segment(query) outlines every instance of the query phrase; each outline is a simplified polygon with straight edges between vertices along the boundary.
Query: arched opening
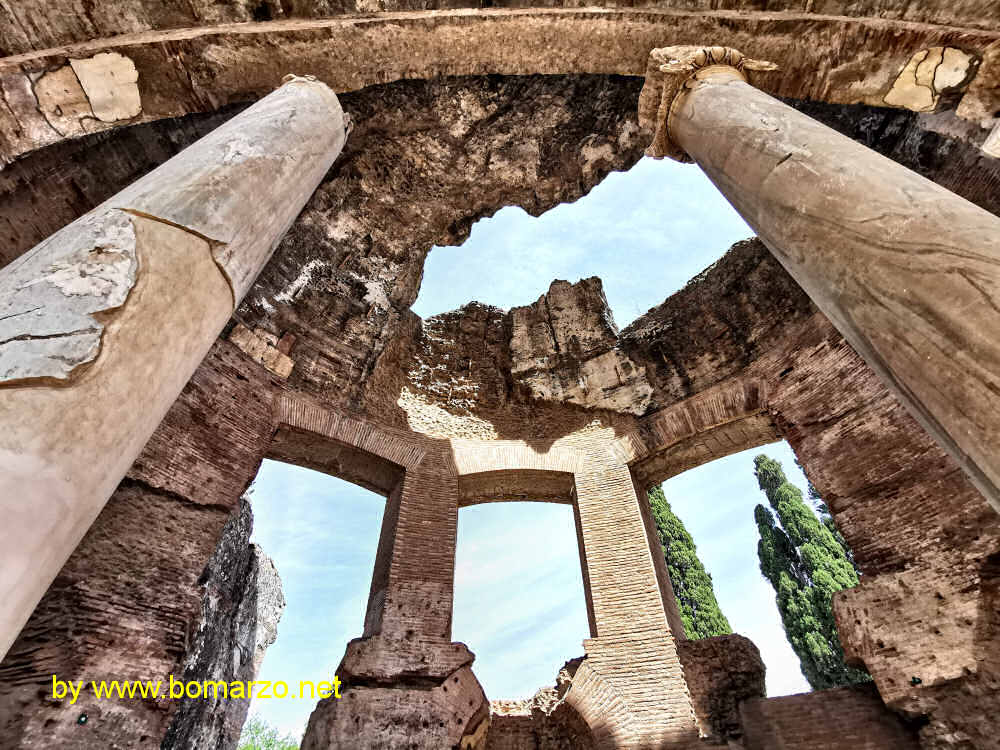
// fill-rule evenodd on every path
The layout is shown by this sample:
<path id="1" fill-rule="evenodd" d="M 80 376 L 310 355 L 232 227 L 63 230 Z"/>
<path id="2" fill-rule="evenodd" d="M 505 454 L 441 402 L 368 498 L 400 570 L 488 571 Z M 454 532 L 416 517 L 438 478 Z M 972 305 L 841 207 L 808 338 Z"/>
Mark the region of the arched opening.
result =
<path id="1" fill-rule="evenodd" d="M 255 520 L 252 538 L 273 561 L 279 575 L 285 607 L 277 627 L 277 637 L 262 661 L 257 680 L 288 683 L 291 697 L 278 700 L 254 699 L 249 712 L 281 733 L 299 740 L 319 697 L 297 694 L 299 680 L 330 681 L 344 653 L 344 644 L 359 635 L 363 627 L 385 503 L 383 497 L 358 485 L 325 473 L 274 460 L 264 460 L 252 487 L 250 498 Z"/>
<path id="2" fill-rule="evenodd" d="M 476 656 L 474 670 L 490 700 L 531 698 L 538 689 L 552 686 L 560 669 L 567 661 L 584 655 L 582 641 L 590 635 L 573 508 L 566 504 L 524 501 L 483 503 L 463 508 L 459 511 L 453 639 L 467 643 Z"/>
<path id="3" fill-rule="evenodd" d="M 769 505 L 755 475 L 754 457 L 764 455 L 779 462 L 787 479 L 807 496 L 808 482 L 787 442 L 779 441 L 729 454 L 674 475 L 662 483 L 663 492 L 672 511 L 693 539 L 697 549 L 696 555 L 710 576 L 715 597 L 733 632 L 746 636 L 758 647 L 766 669 L 766 689 L 769 697 L 809 692 L 811 688 L 801 670 L 799 658 L 789 643 L 775 599 L 775 590 L 762 573 L 758 549 L 759 532 L 754 513 L 755 505 Z"/>
<path id="4" fill-rule="evenodd" d="M 370 604 L 387 576 L 389 561 L 381 541 L 386 523 L 394 524 L 393 509 L 397 507 L 405 468 L 393 458 L 405 462 L 409 447 L 353 421 L 313 407 L 310 403 L 287 398 L 278 403 L 278 428 L 271 437 L 264 459 L 249 491 L 254 517 L 254 531 L 251 541 L 263 548 L 277 567 L 286 606 L 270 656 L 258 668 L 257 679 L 275 685 L 286 683 L 288 696 L 277 700 L 256 695 L 248 713 L 274 735 L 298 742 L 318 701 L 326 695 L 316 693 L 315 684 L 332 683 L 344 653 L 344 644 L 379 624 L 372 621 L 373 612 L 382 613 Z M 257 622 L 257 640 L 260 644 L 265 623 Z M 397 503 L 386 505 L 386 499 L 396 497 Z"/>

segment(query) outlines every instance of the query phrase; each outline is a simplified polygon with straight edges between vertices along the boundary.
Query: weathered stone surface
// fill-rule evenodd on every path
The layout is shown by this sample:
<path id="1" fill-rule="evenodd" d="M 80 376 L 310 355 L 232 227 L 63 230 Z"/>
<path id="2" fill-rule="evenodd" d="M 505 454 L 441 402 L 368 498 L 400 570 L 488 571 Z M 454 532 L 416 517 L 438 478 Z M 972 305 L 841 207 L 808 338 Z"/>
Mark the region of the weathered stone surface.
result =
<path id="1" fill-rule="evenodd" d="M 97 206 L 236 114 L 242 107 L 230 107 L 212 114 L 122 129 L 112 138 L 102 135 L 93 135 L 42 150 L 30 158 L 20 160 L 0 171 L 0 264 L 6 265 L 68 224 Z M 53 180 L 52 174 L 59 174 L 61 179 Z"/>
<path id="2" fill-rule="evenodd" d="M 766 697 L 765 680 L 765 666 L 755 645 L 748 639 L 739 635 L 726 635 L 697 640 L 684 640 L 678 643 L 678 654 L 684 669 L 685 679 L 689 687 L 703 740 L 724 746 L 741 740 L 744 731 L 739 708 L 744 701 Z"/>
<path id="3" fill-rule="evenodd" d="M 278 89 L 47 240 L 20 261 L 0 270 L 9 308 L 4 320 L 11 329 L 3 339 L 4 360 L 0 366 L 0 409 L 8 418 L 0 439 L 0 503 L 9 522 L 0 531 L 0 596 L 8 604 L 0 614 L 0 652 L 5 652 L 63 562 L 92 523 L 204 356 L 291 222 L 341 150 L 347 131 L 337 97 L 323 83 L 292 77 Z M 65 388 L 50 390 L 35 387 L 34 379 L 63 379 L 84 363 L 92 363 L 86 374 Z M 100 327 L 95 315 L 116 310 Z"/>
<path id="4" fill-rule="evenodd" d="M 960 49 L 949 47 L 934 47 L 914 53 L 892 85 L 884 100 L 887 105 L 906 108 L 918 112 L 933 111 L 938 107 L 942 97 L 954 93 L 970 81 L 979 62 Z"/>
<path id="5" fill-rule="evenodd" d="M 1000 158 L 1000 121 L 998 124 L 994 127 L 989 136 L 983 144 L 982 149 L 985 154 L 996 158 Z"/>
<path id="6" fill-rule="evenodd" d="M 232 508 L 277 434 L 272 409 L 284 396 L 305 397 L 329 412 L 322 435 L 368 451 L 392 445 L 394 463 L 433 461 L 407 497 L 390 501 L 385 518 L 410 554 L 380 546 L 366 631 L 374 664 L 352 673 L 363 718 L 371 719 L 373 706 L 388 707 L 417 734 L 425 716 L 455 709 L 430 696 L 449 669 L 452 516 L 463 495 L 455 471 L 581 471 L 573 456 L 591 451 L 623 462 L 592 478 L 589 515 L 580 521 L 581 536 L 598 534 L 601 508 L 635 496 L 618 439 L 641 435 L 646 479 L 651 481 L 770 436 L 787 436 L 833 511 L 875 591 L 890 590 L 897 572 L 936 587 L 955 612 L 977 612 L 976 627 L 959 629 L 941 674 L 958 674 L 917 687 L 907 681 L 928 654 L 893 644 L 936 642 L 924 636 L 952 616 L 914 596 L 913 611 L 884 605 L 864 630 L 842 629 L 883 685 L 898 685 L 897 708 L 924 718 L 923 746 L 941 748 L 983 741 L 995 713 L 989 701 L 996 640 L 988 626 L 997 596 L 982 562 L 1000 547 L 995 515 L 757 241 L 746 243 L 618 336 L 602 319 L 593 285 L 556 285 L 580 345 L 567 360 L 556 355 L 573 335 L 515 336 L 512 315 L 477 304 L 421 323 L 410 311 L 429 246 L 461 242 L 474 220 L 512 203 L 535 213 L 584 193 L 612 169 L 630 166 L 646 144 L 634 121 L 638 82 L 632 78 L 552 76 L 398 82 L 342 97 L 357 126 L 342 161 L 327 177 L 226 329 L 240 325 L 295 364 L 285 381 L 229 341 L 220 339 L 131 471 L 143 483 L 119 488 L 114 507 L 138 488 L 173 504 L 143 503 L 142 537 L 93 530 L 80 548 L 92 570 L 69 566 L 63 572 L 77 585 L 52 589 L 2 668 L 14 676 L 0 687 L 0 697 L 19 712 L 8 733 L 11 747 L 86 746 L 84 740 L 158 743 L 178 707 L 122 704 L 87 736 L 68 724 L 73 717 L 37 697 L 52 672 L 93 676 L 82 655 L 102 653 L 105 662 L 138 664 L 143 677 L 176 672 L 189 656 L 182 646 L 154 659 L 155 644 L 193 632 L 202 609 L 196 582 Z M 564 703 L 607 746 L 640 745 L 642 733 L 687 732 L 699 710 L 697 667 L 665 666 L 637 677 L 634 630 L 616 611 L 660 597 L 646 574 L 633 576 L 612 554 L 591 554 L 584 575 L 592 624 L 600 624 Z M 0 230 L 9 259 L 109 196 L 115 180 L 126 182 L 213 126 L 215 115 L 93 136 L 30 156 L 1 170 Z M 997 166 L 979 149 L 986 132 L 966 129 L 950 111 L 928 114 L 795 102 L 985 207 L 997 211 Z M 175 545 L 179 507 L 206 538 L 177 554 L 169 586 L 160 585 L 153 614 L 130 610 L 135 633 L 150 619 L 149 641 L 122 651 L 98 634 L 133 595 L 119 575 L 132 565 L 122 551 Z M 317 743 L 353 731 L 344 699 L 315 716 Z M 903 34 L 875 78 L 888 84 L 915 50 Z M 849 731 L 864 729 L 882 709 L 834 708 L 819 700 Z M 706 416 L 670 445 L 665 412 L 679 405 L 685 414 Z M 806 57 L 775 85 L 791 96 L 816 82 L 801 72 L 817 62 Z M 609 390 L 605 376 L 624 360 L 635 365 L 635 381 Z M 674 647 L 657 625 L 642 646 L 659 660 Z M 875 53 L 893 29 L 856 24 Z M 671 726 L 655 725 L 662 716 L 632 709 L 667 704 L 679 706 Z M 71 634 L 59 629 L 61 610 L 90 613 Z M 310 458 L 334 474 L 358 465 L 323 454 Z M 404 649 L 407 629 L 434 631 L 441 654 L 425 638 Z M 642 531 L 613 538 L 639 560 Z M 748 408 L 719 422 L 715 408 L 738 401 Z M 798 29 L 799 18 L 775 18 L 750 24 Z M 469 720 L 459 734 L 476 742 L 486 723 Z M 249 74 L 236 97 L 250 97 L 260 81 Z M 170 610 L 172 635 L 164 636 L 155 619 Z M 531 375 L 514 372 L 515 361 L 542 363 Z M 525 320 L 545 321 L 535 304 L 521 310 Z M 288 441 L 282 459 L 308 463 Z M 883 647 L 862 640 L 875 632 L 890 634 Z M 714 398 L 716 388 L 757 399 Z M 147 102 L 145 70 L 137 59 L 144 108 Z M 423 659 L 421 670 L 399 679 L 402 669 Z M 226 53 L 202 40 L 191 50 Z M 373 745 L 386 729 L 369 724 Z M 6 79 L 5 95 L 26 90 Z M 370 685 L 362 675 L 385 668 Z"/>
<path id="7" fill-rule="evenodd" d="M 150 30 L 201 26 L 217 23 L 257 22 L 296 18 L 321 18 L 335 15 L 425 8 L 425 4 L 411 0 L 399 0 L 391 3 L 366 0 L 297 0 L 293 2 L 235 0 L 222 5 L 206 0 L 196 0 L 182 4 L 156 2 L 152 0 L 122 0 L 113 7 L 95 6 L 81 10 L 69 0 L 26 0 L 9 6 L 0 18 L 0 52 L 9 55 L 30 50 Z M 921 23 L 936 23 L 992 29 L 993 7 L 988 0 L 962 0 L 958 2 L 907 2 L 903 0 L 830 0 L 814 11 L 834 16 L 875 16 Z M 659 0 L 642 5 L 652 8 L 695 9 L 705 7 L 691 0 Z M 761 8 L 754 0 L 729 0 L 714 7 L 729 11 L 752 11 Z M 770 11 L 796 12 L 806 7 L 800 0 L 780 0 L 767 6 Z M 513 0 L 500 0 L 494 7 L 518 7 L 524 4 Z M 453 1 L 439 7 L 473 7 L 471 3 Z M 573 5 L 561 2 L 545 2 L 545 6 Z"/>
<path id="8" fill-rule="evenodd" d="M 816 304 L 940 445 L 944 446 L 996 510 L 1000 513 L 1000 465 L 989 446 L 1000 442 L 1000 344 L 982 331 L 1000 327 L 1000 313 L 992 298 L 1000 293 L 1000 218 L 845 138 L 749 85 L 736 67 L 705 68 L 672 103 L 668 123 L 672 139 L 699 164 Z"/>
<path id="9" fill-rule="evenodd" d="M 434 401 L 451 391 L 456 408 L 504 408 L 509 401 L 508 384 L 490 361 L 508 359 L 498 316 L 486 310 L 424 322 L 424 337 L 412 336 L 416 318 L 407 310 L 418 294 L 424 259 L 431 246 L 462 243 L 474 221 L 509 203 L 521 206 L 534 215 L 580 195 L 611 170 L 629 167 L 641 155 L 641 139 L 635 124 L 634 104 L 639 82 L 628 79 L 588 77 L 562 79 L 531 77 L 522 79 L 449 80 L 426 83 L 400 83 L 341 98 L 356 127 L 329 181 L 317 192 L 236 315 L 247 327 L 296 336 L 290 386 L 318 394 L 323 400 L 377 414 L 387 424 L 406 425 L 406 417 L 397 402 L 406 378 L 420 385 L 408 389 Z M 433 342 L 458 335 L 470 349 L 473 371 L 463 373 L 458 356 L 451 358 Z M 516 106 L 521 99 L 539 102 L 535 108 Z M 435 361 L 427 371 L 420 364 L 429 356 Z M 474 393 L 463 384 L 479 381 Z M 584 156 L 594 150 L 602 155 L 594 159 Z M 398 336 L 398 348 L 385 352 Z M 433 374 L 444 365 L 449 375 Z"/>
<path id="10" fill-rule="evenodd" d="M 928 716 L 928 725 L 920 729 L 921 748 L 973 747 L 989 750 L 1000 747 L 992 722 L 986 718 L 1000 710 L 1000 678 L 995 651 L 1000 634 L 1000 608 L 997 597 L 996 555 L 987 557 L 978 573 L 978 596 L 969 596 L 969 572 L 959 567 L 916 567 L 863 581 L 863 585 L 839 595 L 834 610 L 847 657 L 870 668 L 884 703 L 916 721 Z M 910 622 L 916 625 L 902 629 L 874 613 L 893 612 L 897 622 Z"/>
<path id="11" fill-rule="evenodd" d="M 596 746 L 590 729 L 571 705 L 564 700 L 582 659 L 578 658 L 566 663 L 557 676 L 555 687 L 540 689 L 530 700 L 495 700 L 490 703 L 490 723 L 485 750 L 593 750 Z"/>
<path id="12" fill-rule="evenodd" d="M 0 667 L 0 745 L 3 749 L 56 747 L 83 750 L 99 747 L 158 747 L 170 723 L 172 701 L 97 700 L 89 688 L 90 680 L 167 680 L 170 674 L 180 677 L 179 665 L 186 659 L 189 640 L 202 611 L 204 590 L 198 583 L 199 574 L 215 552 L 216 542 L 229 516 L 226 507 L 195 504 L 136 482 L 123 483 L 54 582 Z M 83 680 L 87 685 L 76 704 L 51 698 L 52 674 L 63 680 Z M 79 716 L 86 715 L 86 725 L 77 724 Z"/>
<path id="13" fill-rule="evenodd" d="M 254 680 L 267 649 L 276 639 L 279 620 L 285 605 L 280 579 L 273 563 L 258 546 L 249 542 L 254 520 L 250 502 L 242 497 L 239 507 L 226 523 L 214 553 L 200 579 L 203 589 L 201 613 L 183 664 L 183 672 L 175 677 L 186 681 L 246 682 Z M 230 698 L 214 692 L 211 697 L 181 699 L 160 746 L 161 750 L 235 750 L 250 704 L 250 698 Z"/>
<path id="14" fill-rule="evenodd" d="M 848 747 L 864 750 L 916 750 L 918 746 L 914 731 L 897 717 L 886 711 L 876 691 L 870 685 L 848 687 L 777 698 L 748 700 L 741 708 L 741 717 L 745 733 L 745 747 L 749 750 L 773 750 L 779 748 L 790 750 L 837 750 Z"/>
<path id="15" fill-rule="evenodd" d="M 38 108 L 49 125 L 62 136 L 77 136 L 86 134 L 88 121 L 94 118 L 93 110 L 75 72 L 69 63 L 59 68 L 41 74 L 35 82 L 33 88 Z"/>
<path id="16" fill-rule="evenodd" d="M 646 151 L 647 155 L 657 158 L 668 157 L 681 162 L 691 162 L 690 158 L 669 134 L 669 116 L 674 101 L 693 79 L 720 69 L 728 69 L 743 80 L 750 80 L 759 72 L 776 71 L 779 66 L 772 62 L 750 58 L 734 47 L 714 46 L 715 40 L 707 40 L 699 45 L 677 45 L 650 50 L 643 89 L 640 95 L 639 106 L 640 125 L 654 136 Z"/>
<path id="17" fill-rule="evenodd" d="M 390 686 L 401 679 L 407 681 L 440 684 L 459 669 L 473 665 L 474 656 L 464 644 L 445 642 L 439 639 L 413 638 L 388 638 L 377 634 L 369 637 L 353 640 L 348 643 L 344 659 L 338 669 L 338 675 L 348 684 L 361 684 Z"/>
<path id="18" fill-rule="evenodd" d="M 107 318 L 98 315 L 112 312 L 124 304 L 135 282 L 138 266 L 136 239 L 131 217 L 124 212 L 112 209 L 94 214 L 54 235 L 21 258 L 0 281 L 0 383 L 21 383 L 41 379 L 67 380 L 79 366 L 97 359 Z"/>
<path id="19" fill-rule="evenodd" d="M 81 707 L 45 699 L 50 694 L 52 673 L 74 680 L 109 679 L 162 679 L 181 675 L 204 605 L 201 576 L 218 547 L 224 525 L 263 456 L 270 407 L 267 372 L 228 343 L 219 341 L 131 470 L 132 479 L 122 484 L 35 611 L 32 619 L 0 666 L 3 677 L 0 690 L 0 748 L 48 748 L 54 743 L 69 748 L 115 747 L 115 742 L 141 747 L 159 747 L 177 702 L 91 701 Z M 82 711 L 89 715 L 86 731 L 75 723 Z"/>
<path id="20" fill-rule="evenodd" d="M 137 81 L 138 75 L 133 60 L 116 52 L 105 52 L 86 58 L 71 58 L 59 68 L 41 73 L 34 82 L 33 89 L 40 111 L 49 125 L 62 136 L 74 137 L 104 129 L 120 121 L 126 121 L 139 115 L 142 109 Z"/>
<path id="21" fill-rule="evenodd" d="M 987 46 L 984 51 L 978 73 L 969 85 L 967 93 L 963 96 L 956 109 L 956 114 L 966 120 L 977 123 L 982 127 L 987 128 L 1000 121 L 1000 40 Z"/>
<path id="22" fill-rule="evenodd" d="M 250 330 L 241 324 L 237 324 L 229 335 L 229 340 L 253 359 L 263 365 L 267 370 L 280 377 L 287 379 L 294 366 L 294 361 L 285 353 L 278 348 L 279 341 L 275 335 L 266 331 L 260 332 Z M 294 341 L 294 336 L 289 334 L 287 340 Z"/>
<path id="23" fill-rule="evenodd" d="M 481 687 L 469 667 L 463 667 L 433 686 L 409 686 L 404 680 L 389 687 L 370 687 L 362 685 L 348 685 L 341 689 L 341 698 L 329 697 L 320 702 L 310 718 L 301 746 L 303 750 L 325 750 L 330 747 L 345 747 L 348 741 L 364 747 L 409 750 L 428 748 L 459 748 L 463 750 L 482 750 L 485 746 L 486 733 L 490 721 L 488 703 Z"/>
<path id="24" fill-rule="evenodd" d="M 960 24 L 912 23 L 883 17 L 884 9 L 852 5 L 853 17 L 798 7 L 781 12 L 744 7 L 739 11 L 695 8 L 683 3 L 635 8 L 497 8 L 405 11 L 394 7 L 373 15 L 284 20 L 236 25 L 193 25 L 156 32 L 84 37 L 94 41 L 30 51 L 31 42 L 14 48 L 26 51 L 0 60 L 0 86 L 6 106 L 0 110 L 0 160 L 5 162 L 67 136 L 48 126 L 31 93 L 34 76 L 96 53 L 122 55 L 136 66 L 144 121 L 173 117 L 259 97 L 274 88 L 287 70 L 315 76 L 338 91 L 355 91 L 374 84 L 405 79 L 470 75 L 595 74 L 644 75 L 649 51 L 669 40 L 675 45 L 714 44 L 741 49 L 757 58 L 782 61 L 781 69 L 763 76 L 759 84 L 769 93 L 783 97 L 814 98 L 833 103 L 882 105 L 895 80 L 915 51 L 949 47 L 980 58 L 998 41 L 997 30 L 962 16 Z M 939 18 L 938 3 L 920 3 L 916 17 Z M 985 103 L 978 88 L 964 112 L 979 112 Z M 86 123 L 88 128 L 114 128 L 96 117 Z M 160 25 L 148 19 L 136 26 Z"/>
<path id="25" fill-rule="evenodd" d="M 1000 160 L 991 158 L 981 150 L 988 131 L 972 128 L 949 112 L 919 114 L 898 110 L 857 106 L 833 107 L 814 102 L 785 101 L 800 111 L 956 193 L 994 214 L 1000 214 Z"/>
<path id="26" fill-rule="evenodd" d="M 616 348 L 618 331 L 599 279 L 593 277 L 574 284 L 562 281 L 554 281 L 546 294 L 530 307 L 518 307 L 511 310 L 511 373 L 536 398 L 607 408 L 639 414 L 647 410 L 653 390 L 646 381 L 642 369 Z"/>
<path id="27" fill-rule="evenodd" d="M 138 73 L 132 60 L 118 53 L 108 52 L 81 59 L 71 59 L 69 63 L 77 77 L 95 118 L 106 123 L 113 123 L 120 120 L 128 120 L 139 115 L 142 109 L 137 81 Z"/>

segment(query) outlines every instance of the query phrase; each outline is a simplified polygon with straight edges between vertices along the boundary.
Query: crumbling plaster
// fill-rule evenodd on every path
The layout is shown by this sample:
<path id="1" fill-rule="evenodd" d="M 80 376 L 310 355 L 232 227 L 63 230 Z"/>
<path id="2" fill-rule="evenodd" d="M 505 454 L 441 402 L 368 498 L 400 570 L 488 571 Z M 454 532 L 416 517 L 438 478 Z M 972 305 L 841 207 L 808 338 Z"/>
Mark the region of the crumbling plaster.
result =
<path id="1" fill-rule="evenodd" d="M 124 304 L 135 282 L 139 266 L 135 231 L 128 213 L 114 209 L 92 215 L 79 224 L 64 229 L 15 262 L 13 273 L 5 275 L 0 283 L 0 383 L 9 384 L 40 379 L 66 380 L 81 365 L 97 358 L 104 329 L 100 313 L 109 313 Z"/>

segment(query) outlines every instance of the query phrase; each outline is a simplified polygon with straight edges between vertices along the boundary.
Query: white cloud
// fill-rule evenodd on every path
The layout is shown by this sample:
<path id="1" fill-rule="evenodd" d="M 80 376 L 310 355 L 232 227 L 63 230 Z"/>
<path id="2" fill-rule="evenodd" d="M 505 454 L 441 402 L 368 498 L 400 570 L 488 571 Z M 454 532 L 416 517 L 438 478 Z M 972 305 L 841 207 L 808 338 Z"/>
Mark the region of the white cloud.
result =
<path id="1" fill-rule="evenodd" d="M 504 308 L 531 303 L 544 293 L 554 278 L 574 281 L 594 275 L 600 276 L 617 324 L 622 327 L 684 285 L 689 279 L 719 258 L 735 242 L 753 234 L 697 167 L 664 160 L 643 159 L 628 172 L 613 173 L 576 203 L 562 204 L 535 219 L 518 207 L 508 207 L 474 225 L 469 239 L 460 247 L 436 247 L 427 258 L 420 295 L 412 309 L 423 317 L 455 309 L 472 299 Z M 486 268 L 503 270 L 498 273 L 483 273 Z"/>

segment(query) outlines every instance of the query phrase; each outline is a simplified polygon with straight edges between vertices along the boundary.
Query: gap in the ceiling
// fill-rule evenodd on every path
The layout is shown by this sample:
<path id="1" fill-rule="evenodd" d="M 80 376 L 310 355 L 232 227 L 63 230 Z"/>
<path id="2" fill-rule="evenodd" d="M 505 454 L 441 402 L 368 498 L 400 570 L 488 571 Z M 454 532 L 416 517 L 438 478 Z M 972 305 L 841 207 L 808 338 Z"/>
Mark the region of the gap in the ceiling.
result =
<path id="1" fill-rule="evenodd" d="M 622 328 L 680 288 L 723 255 L 732 244 L 754 234 L 698 167 L 673 161 L 644 158 L 627 172 L 613 172 L 588 194 L 574 203 L 561 204 L 536 219 L 518 207 L 507 207 L 473 225 L 469 239 L 460 247 L 435 247 L 426 260 L 420 293 L 412 309 L 423 318 L 453 310 L 473 300 L 505 309 L 534 302 L 556 278 L 574 282 L 595 275 L 600 277 L 617 325 Z"/>

